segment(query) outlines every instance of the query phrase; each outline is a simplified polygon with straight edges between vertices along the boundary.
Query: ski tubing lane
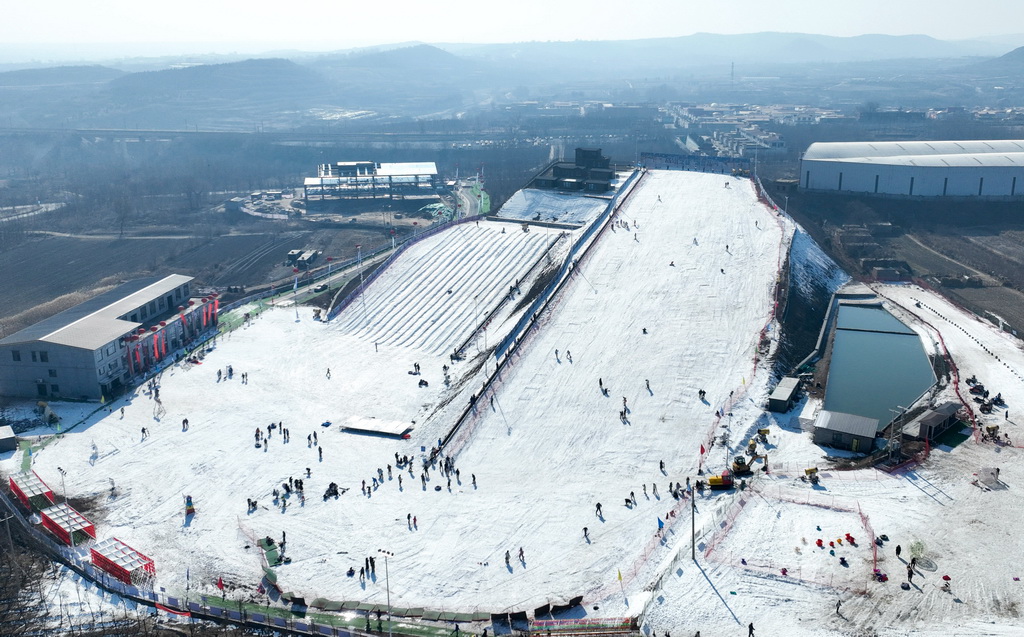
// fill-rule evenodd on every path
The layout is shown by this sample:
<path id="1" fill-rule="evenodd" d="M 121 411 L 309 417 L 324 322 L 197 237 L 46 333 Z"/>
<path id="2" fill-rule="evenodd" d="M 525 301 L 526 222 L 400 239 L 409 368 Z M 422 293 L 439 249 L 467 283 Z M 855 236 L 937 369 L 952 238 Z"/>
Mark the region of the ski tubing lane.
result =
<path id="1" fill-rule="evenodd" d="M 532 329 L 539 326 L 541 316 L 548 308 L 549 303 L 556 297 L 564 285 L 570 280 L 578 265 L 572 256 L 579 250 L 581 245 L 596 235 L 579 258 L 583 258 L 608 226 L 613 213 L 617 211 L 632 193 L 635 186 L 646 174 L 646 170 L 636 170 L 626 181 L 617 197 L 610 201 L 606 209 L 594 224 L 578 238 L 567 254 L 558 274 L 545 290 L 541 292 L 507 336 L 495 349 L 496 369 L 484 382 L 481 390 L 474 401 L 467 406 L 440 443 L 440 449 L 444 449 L 455 440 L 457 434 L 465 423 L 479 416 L 477 406 L 492 399 L 501 374 L 507 365 L 511 365 L 512 356 L 526 340 Z M 457 455 L 465 441 L 459 440 L 460 446 L 453 451 L 449 450 L 449 455 Z"/>
<path id="2" fill-rule="evenodd" d="M 503 307 L 512 300 L 507 294 L 502 297 L 502 301 L 488 313 L 481 323 L 470 334 L 455 350 L 456 354 L 461 358 L 463 352 L 482 330 L 484 330 Z M 523 276 L 521 280 L 523 282 L 527 281 L 531 275 L 540 265 L 546 256 L 548 256 L 554 246 L 558 244 L 567 233 L 562 232 L 551 242 L 530 268 Z"/>
<path id="3" fill-rule="evenodd" d="M 705 434 L 703 446 L 704 454 L 698 453 L 698 466 L 702 469 L 717 437 L 716 432 L 722 419 L 741 398 L 747 394 L 749 383 L 744 383 L 734 397 L 725 399 Z M 779 279 L 777 273 L 772 296 L 773 301 L 770 307 L 766 322 L 759 332 L 754 347 L 754 354 L 750 376 L 751 384 L 756 375 L 760 360 L 759 351 L 760 344 L 764 339 L 768 329 L 775 319 L 775 315 L 778 305 L 778 293 Z M 785 230 L 785 225 L 780 219 L 781 215 L 776 215 L 775 220 L 781 230 L 777 260 L 776 273 L 781 271 L 784 249 L 787 244 Z M 777 208 L 765 192 L 764 197 L 758 196 L 758 200 L 777 211 Z M 757 194 L 760 181 L 755 182 L 751 179 L 751 184 Z"/>
<path id="4" fill-rule="evenodd" d="M 404 242 L 383 262 L 352 291 L 331 310 L 326 319 L 330 321 L 334 319 L 358 297 L 372 282 L 389 268 L 401 254 L 413 245 L 442 231 L 454 226 L 477 221 L 486 217 L 482 215 L 477 215 L 472 217 L 467 217 L 459 220 L 446 222 L 424 231 L 410 238 Z"/>

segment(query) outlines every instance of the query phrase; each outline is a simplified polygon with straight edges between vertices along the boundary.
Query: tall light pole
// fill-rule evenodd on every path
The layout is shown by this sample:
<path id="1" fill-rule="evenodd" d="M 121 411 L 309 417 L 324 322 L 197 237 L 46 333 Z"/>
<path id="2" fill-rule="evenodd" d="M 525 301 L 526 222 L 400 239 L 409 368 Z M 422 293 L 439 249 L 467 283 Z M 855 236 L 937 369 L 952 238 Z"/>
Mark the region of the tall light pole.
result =
<path id="1" fill-rule="evenodd" d="M 784 215 L 785 213 L 788 217 L 788 195 L 784 195 L 785 202 L 784 205 Z"/>
<path id="2" fill-rule="evenodd" d="M 58 466 L 57 469 L 61 475 L 62 487 L 63 494 L 65 507 L 68 507 L 67 502 L 65 479 L 66 471 Z M 69 534 L 70 544 L 74 548 L 74 529 L 72 529 Z"/>
<path id="3" fill-rule="evenodd" d="M 60 467 L 56 467 L 61 476 L 62 484 L 62 488 L 63 496 L 66 503 L 67 500 L 66 492 L 65 479 L 66 471 Z"/>
<path id="4" fill-rule="evenodd" d="M 383 549 L 378 549 L 378 553 L 384 556 L 385 564 L 385 575 L 388 611 L 388 619 L 389 621 L 388 626 L 389 630 L 388 631 L 389 637 L 392 637 L 392 620 L 390 596 L 390 583 L 388 569 L 388 557 L 394 557 L 394 553 Z"/>
<path id="5" fill-rule="evenodd" d="M 695 555 L 695 495 L 693 490 L 691 489 L 688 494 L 691 501 L 691 557 L 694 562 L 696 560 Z"/>
<path id="6" fill-rule="evenodd" d="M 331 269 L 333 257 L 327 257 L 326 259 L 328 263 L 327 281 L 328 291 L 331 285 L 331 281 L 330 277 L 331 275 Z"/>

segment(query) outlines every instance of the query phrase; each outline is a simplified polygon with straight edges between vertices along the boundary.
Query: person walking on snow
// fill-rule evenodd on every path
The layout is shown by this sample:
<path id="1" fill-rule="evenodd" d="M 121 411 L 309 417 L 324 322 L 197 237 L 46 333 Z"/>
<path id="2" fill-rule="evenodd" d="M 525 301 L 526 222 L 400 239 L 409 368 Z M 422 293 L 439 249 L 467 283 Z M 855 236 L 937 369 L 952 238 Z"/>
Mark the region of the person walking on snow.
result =
<path id="1" fill-rule="evenodd" d="M 331 373 L 330 368 L 327 368 L 326 373 L 326 378 L 329 379 L 331 378 Z"/>

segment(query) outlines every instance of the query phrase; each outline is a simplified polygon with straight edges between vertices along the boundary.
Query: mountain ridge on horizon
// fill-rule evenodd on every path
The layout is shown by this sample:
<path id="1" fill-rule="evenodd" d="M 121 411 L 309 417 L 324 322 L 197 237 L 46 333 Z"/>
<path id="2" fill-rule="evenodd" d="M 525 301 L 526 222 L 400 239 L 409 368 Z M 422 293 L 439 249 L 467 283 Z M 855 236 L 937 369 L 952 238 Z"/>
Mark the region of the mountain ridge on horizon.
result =
<path id="1" fill-rule="evenodd" d="M 654 52 L 661 48 L 692 55 L 695 49 L 730 49 L 710 56 L 705 50 L 702 59 L 742 59 L 775 62 L 795 61 L 790 54 L 783 59 L 771 59 L 772 52 L 790 50 L 789 43 L 795 40 L 813 42 L 830 58 L 816 61 L 843 62 L 902 58 L 959 57 L 998 57 L 1024 44 L 1024 34 L 954 40 L 944 40 L 921 34 L 890 35 L 886 34 L 863 34 L 852 36 L 836 36 L 797 32 L 764 31 L 742 34 L 724 34 L 701 32 L 680 36 L 611 40 L 567 40 L 476 43 L 407 41 L 357 47 L 322 50 L 305 50 L 292 47 L 271 46 L 257 53 L 180 52 L 172 54 L 142 55 L 125 53 L 120 56 L 100 55 L 89 57 L 55 55 L 42 62 L 37 54 L 35 62 L 9 60 L 14 51 L 26 48 L 22 45 L 0 45 L 0 70 L 95 64 L 122 69 L 153 70 L 186 59 L 216 63 L 268 57 L 302 60 L 317 57 L 368 54 L 425 44 L 460 56 L 506 59 L 511 53 L 531 49 L 538 55 L 550 53 L 551 49 L 589 51 L 595 47 L 621 48 L 629 52 Z M 79 51 L 107 45 L 67 45 Z M 34 49 L 51 50 L 54 45 L 38 44 Z"/>

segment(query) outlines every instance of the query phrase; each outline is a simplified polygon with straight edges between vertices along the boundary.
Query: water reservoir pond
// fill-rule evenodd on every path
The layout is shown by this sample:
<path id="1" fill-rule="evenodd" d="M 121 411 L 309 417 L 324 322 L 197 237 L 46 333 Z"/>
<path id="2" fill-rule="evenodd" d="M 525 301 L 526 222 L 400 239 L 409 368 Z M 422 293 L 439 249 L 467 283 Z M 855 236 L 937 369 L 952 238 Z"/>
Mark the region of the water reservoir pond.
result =
<path id="1" fill-rule="evenodd" d="M 891 410 L 908 406 L 936 382 L 936 378 L 920 338 L 916 333 L 879 306 L 840 305 L 836 326 L 825 394 L 824 409 L 868 417 L 879 420 L 879 428 L 884 428 L 895 415 Z"/>

